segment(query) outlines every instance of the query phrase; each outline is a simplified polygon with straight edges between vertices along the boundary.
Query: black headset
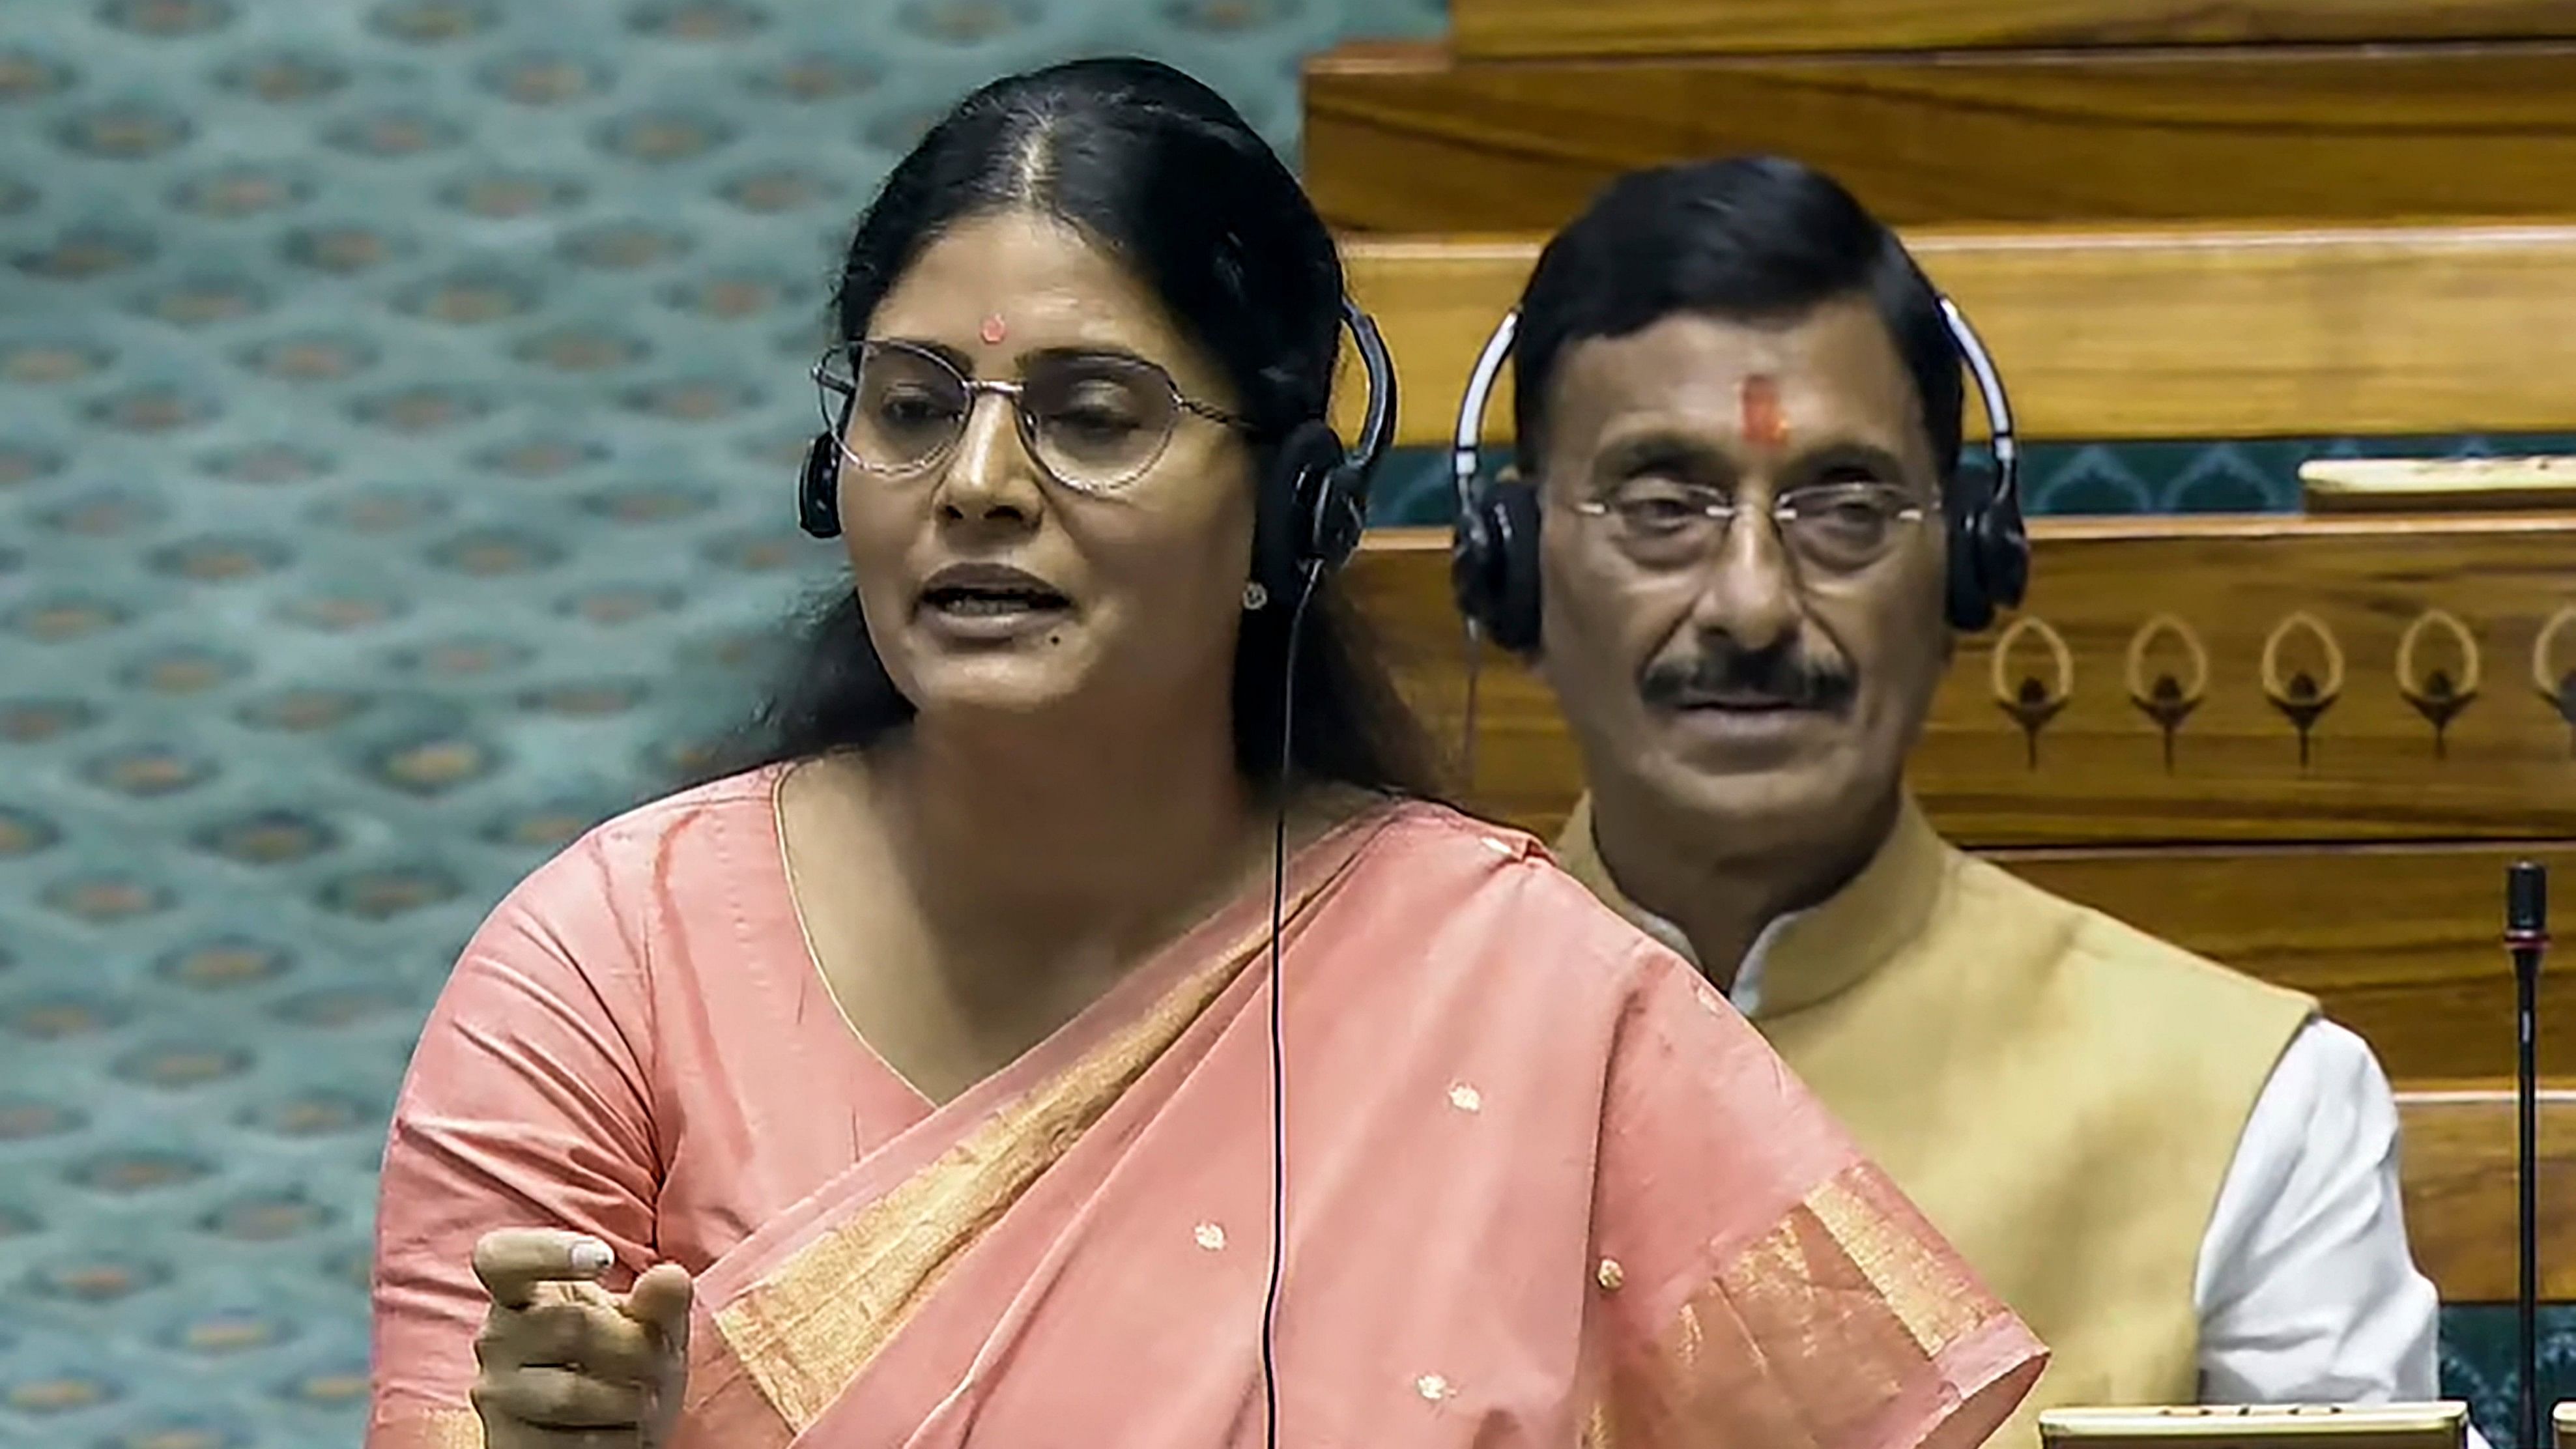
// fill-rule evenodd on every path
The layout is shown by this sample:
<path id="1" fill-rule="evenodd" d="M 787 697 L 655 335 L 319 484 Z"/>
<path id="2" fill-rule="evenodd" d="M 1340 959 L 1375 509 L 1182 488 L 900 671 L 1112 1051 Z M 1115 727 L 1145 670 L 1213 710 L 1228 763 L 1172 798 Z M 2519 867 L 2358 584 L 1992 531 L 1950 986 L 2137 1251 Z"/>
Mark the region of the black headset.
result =
<path id="1" fill-rule="evenodd" d="M 1365 527 L 1370 484 L 1392 442 L 1398 389 L 1393 366 L 1375 322 L 1346 295 L 1341 302 L 1341 320 L 1352 336 L 1367 382 L 1367 404 L 1358 446 L 1347 449 L 1326 419 L 1311 419 L 1295 425 L 1278 441 L 1257 499 L 1252 576 L 1268 599 L 1284 604 L 1296 600 L 1311 578 L 1337 570 L 1355 551 Z M 835 538 L 841 531 L 838 503 L 842 438 L 853 399 L 844 401 L 837 425 L 817 434 L 809 448 L 800 475 L 797 516 L 804 531 L 815 538 Z"/>
<path id="2" fill-rule="evenodd" d="M 1481 430 L 1490 395 L 1516 338 L 1520 314 L 1507 312 L 1480 353 L 1465 392 L 1453 442 L 1451 467 L 1457 498 L 1451 560 L 1453 596 L 1470 625 L 1503 649 L 1525 654 L 1535 651 L 1540 642 L 1541 594 L 1538 547 L 1541 513 L 1537 486 L 1530 480 L 1479 481 Z M 2007 394 L 1990 355 L 1960 309 L 1946 297 L 1937 297 L 1938 307 L 1961 359 L 1975 381 L 1990 426 L 1992 470 L 1963 466 L 1945 488 L 1944 511 L 1949 537 L 1945 614 L 1952 628 L 1979 631 L 2023 598 L 2029 575 L 2029 543 L 2020 499 L 2018 446 Z"/>

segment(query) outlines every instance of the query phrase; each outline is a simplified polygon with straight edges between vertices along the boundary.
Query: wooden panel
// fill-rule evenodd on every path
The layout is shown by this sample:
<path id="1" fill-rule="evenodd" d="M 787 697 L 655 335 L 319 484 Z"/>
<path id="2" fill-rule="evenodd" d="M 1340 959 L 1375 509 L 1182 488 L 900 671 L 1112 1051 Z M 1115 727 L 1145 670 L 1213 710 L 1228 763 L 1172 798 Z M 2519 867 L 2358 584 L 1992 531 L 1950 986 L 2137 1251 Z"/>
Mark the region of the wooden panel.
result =
<path id="1" fill-rule="evenodd" d="M 2576 35 L 2576 9 L 2562 0 L 2238 0 L 2218 6 L 2198 0 L 1992 0 L 1972 6 L 1949 0 L 1452 0 L 1451 31 L 1458 54 L 1481 59 L 1731 52 L 1882 51 L 1990 47 L 2516 38 Z"/>
<path id="2" fill-rule="evenodd" d="M 2576 841 L 2536 849 L 2438 846 L 2118 849 L 1988 853 L 2012 872 L 2229 966 L 2318 997 L 2327 1015 L 2368 1040 L 2393 1079 L 2404 1081 L 2510 1076 L 2514 1066 L 2514 985 L 2501 940 L 2505 867 L 2516 858 L 2537 858 L 2550 867 L 2562 902 L 2576 896 Z M 2545 1071 L 2576 1078 L 2576 972 L 2544 972 L 2543 1018 L 2567 1027 L 2541 1034 Z"/>
<path id="3" fill-rule="evenodd" d="M 2408 1230 L 2419 1266 L 2436 1284 L 2446 1302 L 2500 1302 L 2513 1300 L 2517 1288 L 2514 1103 L 2507 1086 L 2483 1085 L 2461 1090 L 2400 1092 L 2402 1175 Z M 2565 1208 L 2576 1201 L 2576 1092 L 2559 1085 L 2545 1093 L 2541 1121 L 2539 1187 L 2543 1300 L 2576 1300 L 2576 1213 Z"/>
<path id="4" fill-rule="evenodd" d="M 1969 846 L 2576 839 L 2576 739 L 2560 705 L 2576 713 L 2576 516 L 2048 520 L 2038 524 L 2033 595 L 2012 629 L 1962 641 L 1911 771 L 1916 786 L 1947 832 Z M 1372 535 L 1350 576 L 1353 590 L 1394 652 L 1413 700 L 1442 731 L 1455 733 L 1465 695 L 1459 625 L 1448 596 L 1445 531 L 1391 530 Z M 1481 681 L 1473 799 L 1496 814 L 1549 827 L 1578 794 L 1578 762 L 1550 697 L 1528 671 L 1488 652 Z M 2061 693 L 2050 632 L 2064 643 L 2070 684 L 2029 735 L 2011 712 L 2035 679 L 2041 705 Z M 2303 764 L 2300 733 L 2277 699 L 2299 704 L 2302 673 L 2326 705 L 2310 722 Z M 2140 702 L 2191 704 L 2168 738 Z M 2326 642 L 2290 621 L 2305 615 L 2341 655 L 2340 688 Z M 2265 652 L 2276 632 L 2281 637 L 2266 686 Z M 2006 649 L 2000 700 L 1992 654 Z"/>
<path id="5" fill-rule="evenodd" d="M 1308 68 L 1303 149 L 1309 187 L 1328 220 L 1345 229 L 1411 231 L 1553 230 L 1618 171 L 1675 158 L 1768 150 L 1796 155 L 1835 174 L 1891 223 L 2170 219 L 2365 220 L 2565 214 L 2576 169 L 2576 50 L 2560 46 L 1966 54 L 1925 58 L 1701 59 L 1454 64 L 1436 47 L 1381 44 L 1332 52 Z"/>
<path id="6" fill-rule="evenodd" d="M 2375 435 L 2548 431 L 2576 426 L 2576 329 L 2564 325 L 2567 297 L 2576 296 L 2576 227 L 2463 226 L 2430 228 L 1909 231 L 1906 240 L 1933 278 L 1969 311 L 2005 373 L 2025 436 L 2067 439 Z M 1402 441 L 1446 444 L 1472 362 L 1500 315 L 1518 300 L 1538 245 L 1520 238 L 1354 239 L 1344 249 L 1353 292 L 1381 324 L 1403 379 Z M 1487 418 L 1489 439 L 1512 436 L 1509 372 Z"/>

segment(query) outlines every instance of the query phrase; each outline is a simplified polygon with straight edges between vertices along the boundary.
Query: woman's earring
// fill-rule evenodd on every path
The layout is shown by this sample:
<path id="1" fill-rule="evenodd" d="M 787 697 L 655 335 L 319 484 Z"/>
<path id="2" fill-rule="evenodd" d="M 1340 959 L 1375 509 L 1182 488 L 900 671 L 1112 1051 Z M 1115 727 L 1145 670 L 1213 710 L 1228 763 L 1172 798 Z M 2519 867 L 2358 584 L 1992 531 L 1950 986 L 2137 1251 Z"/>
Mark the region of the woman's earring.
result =
<path id="1" fill-rule="evenodd" d="M 1243 594 L 1243 607 L 1246 612 L 1257 611 L 1265 607 L 1269 601 L 1269 595 L 1264 585 L 1257 581 L 1250 581 L 1245 587 Z"/>

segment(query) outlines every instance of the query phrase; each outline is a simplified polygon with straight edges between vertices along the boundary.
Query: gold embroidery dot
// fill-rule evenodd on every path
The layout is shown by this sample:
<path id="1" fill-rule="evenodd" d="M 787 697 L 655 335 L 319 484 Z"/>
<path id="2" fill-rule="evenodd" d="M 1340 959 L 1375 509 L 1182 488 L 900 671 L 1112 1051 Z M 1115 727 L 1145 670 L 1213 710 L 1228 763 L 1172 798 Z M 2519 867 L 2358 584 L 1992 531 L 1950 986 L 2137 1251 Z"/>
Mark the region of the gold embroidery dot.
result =
<path id="1" fill-rule="evenodd" d="M 1225 1231 L 1220 1224 L 1211 1221 L 1198 1224 L 1194 1231 L 1194 1239 L 1200 1247 L 1210 1252 L 1224 1249 L 1227 1240 Z"/>
<path id="2" fill-rule="evenodd" d="M 1616 1291 L 1624 1284 L 1624 1268 L 1615 1258 L 1603 1257 L 1596 1268 L 1596 1280 L 1603 1291 Z"/>
<path id="3" fill-rule="evenodd" d="M 1426 1401 L 1439 1402 L 1452 1396 L 1455 1390 L 1445 1377 L 1436 1373 L 1423 1375 L 1414 1382 L 1417 1391 Z"/>
<path id="4" fill-rule="evenodd" d="M 1452 1106 L 1458 1110 L 1471 1114 L 1480 1112 L 1482 1103 L 1480 1091 L 1469 1084 L 1460 1081 L 1448 1090 L 1448 1098 Z"/>

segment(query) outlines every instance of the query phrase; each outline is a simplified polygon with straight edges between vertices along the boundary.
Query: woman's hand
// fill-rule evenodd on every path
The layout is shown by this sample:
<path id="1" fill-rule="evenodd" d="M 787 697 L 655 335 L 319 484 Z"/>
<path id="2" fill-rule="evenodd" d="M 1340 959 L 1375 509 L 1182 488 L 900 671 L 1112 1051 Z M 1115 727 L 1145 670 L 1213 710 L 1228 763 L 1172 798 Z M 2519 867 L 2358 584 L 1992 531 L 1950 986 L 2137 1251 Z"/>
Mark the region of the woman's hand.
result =
<path id="1" fill-rule="evenodd" d="M 475 1247 L 472 1266 L 493 1301 L 475 1348 L 480 1370 L 471 1395 L 489 1449 L 657 1449 L 669 1440 L 684 1389 L 692 1281 L 685 1270 L 669 1262 L 651 1268 L 621 1297 L 594 1281 L 612 1264 L 611 1250 L 596 1238 L 558 1230 L 508 1229 L 486 1234 Z"/>

